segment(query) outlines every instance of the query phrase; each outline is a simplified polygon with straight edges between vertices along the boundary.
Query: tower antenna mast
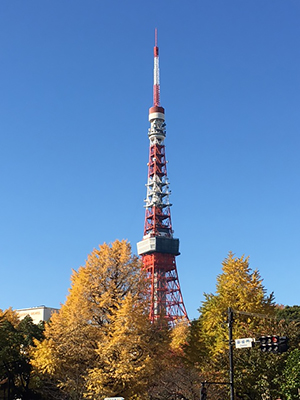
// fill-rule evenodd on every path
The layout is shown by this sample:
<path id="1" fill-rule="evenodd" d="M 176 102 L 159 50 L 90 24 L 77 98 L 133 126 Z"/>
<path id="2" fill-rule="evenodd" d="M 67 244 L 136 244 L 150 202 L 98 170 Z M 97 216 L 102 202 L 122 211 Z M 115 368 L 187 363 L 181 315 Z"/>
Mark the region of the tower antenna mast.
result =
<path id="1" fill-rule="evenodd" d="M 155 37 L 154 56 L 154 71 L 153 90 L 153 105 L 156 106 L 160 106 L 160 80 L 159 61 L 159 49 L 157 43 L 157 29 L 155 29 Z"/>

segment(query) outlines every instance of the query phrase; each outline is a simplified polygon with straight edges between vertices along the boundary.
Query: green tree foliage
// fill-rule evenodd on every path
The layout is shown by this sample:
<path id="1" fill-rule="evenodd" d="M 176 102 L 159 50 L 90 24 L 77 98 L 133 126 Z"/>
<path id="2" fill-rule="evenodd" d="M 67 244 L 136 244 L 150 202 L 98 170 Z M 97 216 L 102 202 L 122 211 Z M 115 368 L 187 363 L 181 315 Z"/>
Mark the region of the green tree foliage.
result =
<path id="1" fill-rule="evenodd" d="M 247 400 L 249 399 L 253 400 L 260 399 L 267 395 L 271 398 L 277 399 L 279 397 L 280 389 L 278 378 L 281 379 L 283 367 L 285 362 L 286 354 L 277 354 L 261 352 L 258 345 L 254 348 L 248 349 L 234 349 L 234 355 L 235 375 L 236 391 L 238 398 Z"/>
<path id="2" fill-rule="evenodd" d="M 116 241 L 110 245 L 105 244 L 96 249 L 89 255 L 85 265 L 72 275 L 72 285 L 65 304 L 61 307 L 60 312 L 54 315 L 45 331 L 45 340 L 37 346 L 34 356 L 33 365 L 44 383 L 44 387 L 59 389 L 71 399 L 94 398 L 117 396 L 129 397 L 137 393 L 143 393 L 158 367 L 155 363 L 155 356 L 161 352 L 158 339 L 153 340 L 154 330 L 148 319 L 148 301 L 146 295 L 146 281 L 139 259 L 131 254 L 130 245 L 125 241 Z"/>
<path id="3" fill-rule="evenodd" d="M 10 309 L 0 313 L 0 383 L 0 394 L 2 391 L 3 398 L 12 399 L 17 397 L 21 399 L 33 399 L 37 397 L 32 388 L 31 377 L 30 350 L 34 340 L 41 340 L 43 336 L 43 324 L 38 325 L 34 324 L 29 316 L 25 317 L 22 321 L 19 321 L 16 313 Z"/>
<path id="4" fill-rule="evenodd" d="M 298 399 L 299 397 L 298 389 L 300 388 L 300 350 L 297 348 L 290 352 L 289 356 L 286 360 L 284 368 L 282 374 L 282 378 L 280 382 L 281 390 L 283 395 L 286 400 L 291 400 Z"/>
<path id="5" fill-rule="evenodd" d="M 300 322 L 300 306 L 295 305 L 293 306 L 283 306 L 277 307 L 276 311 L 276 315 L 279 320 L 285 320 L 287 324 L 288 323 L 293 321 L 296 322 Z"/>
<path id="6" fill-rule="evenodd" d="M 286 383 L 286 377 L 283 373 L 290 351 L 281 354 L 267 353 L 261 351 L 258 342 L 254 348 L 246 349 L 234 349 L 234 364 L 236 393 L 238 399 L 249 400 L 260 400 L 265 397 L 273 399 L 282 398 L 286 398 L 284 390 Z M 294 321 L 288 322 L 282 319 L 278 320 L 271 315 L 271 318 L 267 319 L 262 318 L 251 330 L 245 332 L 245 337 L 253 337 L 257 339 L 264 334 L 283 336 L 289 337 L 289 346 L 291 350 L 299 348 L 300 338 L 299 321 Z M 228 379 L 228 352 L 219 355 L 217 361 L 213 363 L 218 371 L 223 370 L 223 376 Z M 234 323 L 237 323 L 241 316 L 237 314 L 236 319 Z"/>

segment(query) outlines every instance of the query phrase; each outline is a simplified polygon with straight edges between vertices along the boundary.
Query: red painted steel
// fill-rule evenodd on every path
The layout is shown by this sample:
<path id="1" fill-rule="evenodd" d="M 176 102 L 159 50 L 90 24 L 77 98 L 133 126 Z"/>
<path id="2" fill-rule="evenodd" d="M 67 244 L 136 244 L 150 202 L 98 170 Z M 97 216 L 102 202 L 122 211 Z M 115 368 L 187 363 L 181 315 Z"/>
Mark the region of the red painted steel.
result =
<path id="1" fill-rule="evenodd" d="M 154 238 L 165 238 L 163 242 L 160 239 L 163 249 L 158 250 L 147 250 L 142 256 L 143 266 L 147 272 L 149 283 L 150 307 L 149 315 L 152 322 L 156 321 L 162 318 L 172 325 L 181 320 L 188 320 L 187 314 L 184 304 L 178 277 L 175 256 L 180 253 L 173 250 L 172 254 L 167 242 L 172 245 L 178 239 L 173 239 L 173 232 L 171 220 L 170 206 L 169 202 L 163 199 L 169 196 L 169 192 L 164 190 L 169 185 L 167 177 L 166 159 L 164 141 L 165 131 L 163 131 L 165 124 L 159 113 L 164 114 L 164 109 L 159 105 L 160 85 L 154 85 L 153 96 L 154 105 L 150 108 L 149 113 L 155 116 L 151 120 L 151 133 L 149 133 L 150 143 L 148 169 L 148 186 L 151 186 L 151 200 L 147 199 L 146 206 L 144 230 L 144 241 Z M 156 30 L 155 37 L 154 57 L 158 57 L 157 36 Z M 159 70 L 155 71 L 157 77 L 159 77 Z M 158 113 L 157 118 L 154 113 Z M 157 63 L 154 68 L 159 65 Z"/>

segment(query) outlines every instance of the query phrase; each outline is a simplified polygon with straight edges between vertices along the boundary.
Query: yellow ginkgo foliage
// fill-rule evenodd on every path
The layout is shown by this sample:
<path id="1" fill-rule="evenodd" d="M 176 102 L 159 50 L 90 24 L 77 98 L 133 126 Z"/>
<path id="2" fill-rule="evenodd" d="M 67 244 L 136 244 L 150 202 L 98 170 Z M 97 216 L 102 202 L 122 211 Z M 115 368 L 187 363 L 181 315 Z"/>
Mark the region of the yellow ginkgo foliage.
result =
<path id="1" fill-rule="evenodd" d="M 37 345 L 34 354 L 33 364 L 43 380 L 49 379 L 71 399 L 81 399 L 85 397 L 93 399 L 112 396 L 120 396 L 132 394 L 151 377 L 152 372 L 155 367 L 152 356 L 155 351 L 156 342 L 151 340 L 152 328 L 148 319 L 148 305 L 146 295 L 146 281 L 140 262 L 137 257 L 132 255 L 129 243 L 125 241 L 115 241 L 111 245 L 103 244 L 89 255 L 85 265 L 74 271 L 71 278 L 72 284 L 66 301 L 58 313 L 53 315 L 50 323 L 45 330 L 45 341 Z"/>
<path id="2" fill-rule="evenodd" d="M 173 354 L 176 355 L 182 356 L 183 354 L 183 350 L 185 346 L 187 343 L 187 337 L 189 330 L 189 324 L 187 321 L 183 320 L 181 321 L 177 321 L 179 322 L 175 325 L 170 333 L 170 348 Z"/>
<path id="3" fill-rule="evenodd" d="M 3 311 L 0 308 L 0 319 L 2 319 L 4 318 L 8 321 L 14 326 L 17 326 L 19 323 L 20 321 L 17 312 L 15 311 L 10 307 L 9 308 Z"/>
<path id="4" fill-rule="evenodd" d="M 157 359 L 156 354 L 158 344 L 152 336 L 153 332 L 153 328 L 148 317 L 148 311 L 141 302 L 137 300 L 136 296 L 129 294 L 116 311 L 112 317 L 110 330 L 97 345 L 96 353 L 98 354 L 97 365 L 89 371 L 88 384 L 88 392 L 91 398 L 96 395 L 97 398 L 121 396 L 127 398 L 132 398 L 144 392 L 149 382 L 155 371 Z"/>
<path id="5" fill-rule="evenodd" d="M 274 315 L 275 309 L 273 294 L 267 296 L 259 272 L 250 268 L 249 263 L 249 258 L 242 257 L 238 258 L 231 253 L 228 256 L 223 262 L 222 273 L 217 277 L 216 294 L 205 294 L 205 299 L 200 310 L 199 326 L 201 339 L 206 346 L 209 353 L 213 356 L 224 350 L 228 345 L 227 312 L 229 307 L 241 313 L 239 317 L 235 314 L 234 333 L 234 338 L 243 337 L 248 334 L 255 332 L 263 320 L 257 315 L 265 315 L 271 317 Z"/>

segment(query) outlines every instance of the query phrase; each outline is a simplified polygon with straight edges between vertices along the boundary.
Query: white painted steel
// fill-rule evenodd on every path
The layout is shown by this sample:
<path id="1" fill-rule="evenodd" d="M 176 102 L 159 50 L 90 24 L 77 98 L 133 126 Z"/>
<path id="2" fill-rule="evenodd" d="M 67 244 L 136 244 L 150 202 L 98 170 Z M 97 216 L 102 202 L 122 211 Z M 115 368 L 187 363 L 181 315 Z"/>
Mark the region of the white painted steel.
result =
<path id="1" fill-rule="evenodd" d="M 171 206 L 171 204 L 169 200 L 169 196 L 171 192 L 169 189 L 169 182 L 166 175 L 161 178 L 157 175 L 153 175 L 153 177 L 149 176 L 146 186 L 147 188 L 147 195 L 145 201 L 145 208 L 151 208 L 154 206 L 162 209 Z M 148 134 L 150 141 L 150 145 L 157 144 L 163 145 L 166 132 L 165 126 L 164 119 L 160 118 L 152 118 L 151 121 L 151 126 L 149 129 Z M 163 116 L 165 114 L 157 113 L 152 113 L 155 114 L 159 114 Z M 166 164 L 168 162 L 165 160 Z"/>
<path id="2" fill-rule="evenodd" d="M 154 85 L 158 85 L 160 84 L 159 80 L 160 82 L 159 75 L 159 57 L 157 56 L 158 57 L 154 57 Z"/>
<path id="3" fill-rule="evenodd" d="M 165 114 L 158 112 L 154 112 L 156 113 L 150 113 L 149 116 L 149 120 L 150 122 L 156 119 L 159 119 L 164 121 L 165 119 Z"/>

